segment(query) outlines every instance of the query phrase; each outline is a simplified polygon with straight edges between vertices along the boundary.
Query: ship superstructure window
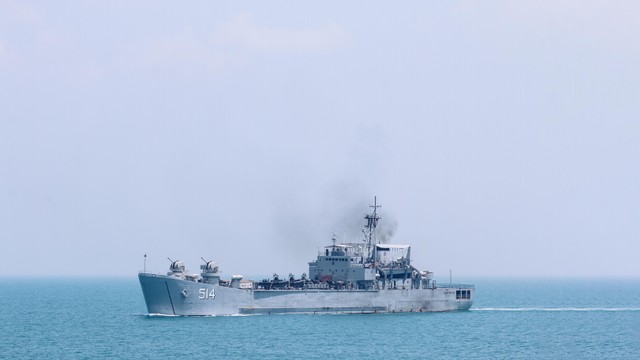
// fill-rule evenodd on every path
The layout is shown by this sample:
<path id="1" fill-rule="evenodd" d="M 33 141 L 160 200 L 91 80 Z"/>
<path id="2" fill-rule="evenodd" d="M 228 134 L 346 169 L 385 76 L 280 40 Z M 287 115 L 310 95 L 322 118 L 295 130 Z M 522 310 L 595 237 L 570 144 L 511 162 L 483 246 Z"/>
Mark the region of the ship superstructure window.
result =
<path id="1" fill-rule="evenodd" d="M 471 291 L 472 290 L 457 290 L 456 293 L 456 299 L 470 299 Z"/>

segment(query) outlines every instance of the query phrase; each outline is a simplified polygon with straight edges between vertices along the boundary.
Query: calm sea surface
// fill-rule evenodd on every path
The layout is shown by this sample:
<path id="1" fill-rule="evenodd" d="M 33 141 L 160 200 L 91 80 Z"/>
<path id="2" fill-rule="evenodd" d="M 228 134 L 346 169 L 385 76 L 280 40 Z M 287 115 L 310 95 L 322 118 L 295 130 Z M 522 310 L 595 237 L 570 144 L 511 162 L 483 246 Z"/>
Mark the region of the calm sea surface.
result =
<path id="1" fill-rule="evenodd" d="M 148 317 L 137 278 L 126 279 L 0 279 L 0 301 L 4 309 L 0 313 L 0 359 L 29 358 L 218 358 L 315 359 L 350 358 L 375 359 L 474 358 L 537 359 L 640 359 L 640 280 L 511 280 L 475 279 L 477 298 L 471 311 L 430 314 L 425 313 L 361 315 L 277 315 L 210 317 Z"/>

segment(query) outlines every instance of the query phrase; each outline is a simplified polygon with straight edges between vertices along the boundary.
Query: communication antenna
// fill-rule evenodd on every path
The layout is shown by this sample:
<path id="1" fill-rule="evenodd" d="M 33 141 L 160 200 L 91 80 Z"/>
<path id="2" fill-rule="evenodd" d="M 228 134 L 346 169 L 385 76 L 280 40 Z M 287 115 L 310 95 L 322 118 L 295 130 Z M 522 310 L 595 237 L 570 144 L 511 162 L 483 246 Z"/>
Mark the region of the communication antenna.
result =
<path id="1" fill-rule="evenodd" d="M 146 273 L 146 267 L 147 255 L 145 252 L 144 257 L 144 262 L 143 273 Z"/>

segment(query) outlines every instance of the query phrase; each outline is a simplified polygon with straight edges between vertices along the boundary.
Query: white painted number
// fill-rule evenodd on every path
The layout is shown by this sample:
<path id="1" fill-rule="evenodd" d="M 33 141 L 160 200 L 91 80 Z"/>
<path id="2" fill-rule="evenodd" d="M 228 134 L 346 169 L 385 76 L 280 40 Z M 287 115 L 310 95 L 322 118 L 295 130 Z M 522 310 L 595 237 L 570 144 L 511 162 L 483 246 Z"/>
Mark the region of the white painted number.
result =
<path id="1" fill-rule="evenodd" d="M 208 289 L 202 288 L 200 289 L 199 290 L 199 299 L 214 299 L 215 297 L 215 289 L 212 289 L 209 291 L 206 290 Z"/>

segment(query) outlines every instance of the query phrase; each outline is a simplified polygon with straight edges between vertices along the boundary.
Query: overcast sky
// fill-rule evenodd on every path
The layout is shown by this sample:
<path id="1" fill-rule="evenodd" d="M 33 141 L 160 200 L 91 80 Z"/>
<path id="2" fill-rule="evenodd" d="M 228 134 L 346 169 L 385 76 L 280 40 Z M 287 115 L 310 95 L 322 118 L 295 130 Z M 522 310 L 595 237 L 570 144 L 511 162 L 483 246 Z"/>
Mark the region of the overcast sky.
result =
<path id="1" fill-rule="evenodd" d="M 436 271 L 436 279 L 447 279 L 451 268 L 457 280 L 480 276 L 640 276 L 640 1 L 408 1 L 404 2 L 150 1 L 0 1 L 0 275 L 111 275 L 135 277 L 148 253 L 147 268 L 162 273 L 169 267 L 167 257 L 184 259 L 190 270 L 197 271 L 203 257 L 216 260 L 224 274 L 302 273 L 335 231 L 340 240 L 358 241 L 368 204 L 378 195 L 385 231 L 393 232 L 392 242 L 412 245 L 412 259 L 418 268 Z"/>

